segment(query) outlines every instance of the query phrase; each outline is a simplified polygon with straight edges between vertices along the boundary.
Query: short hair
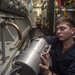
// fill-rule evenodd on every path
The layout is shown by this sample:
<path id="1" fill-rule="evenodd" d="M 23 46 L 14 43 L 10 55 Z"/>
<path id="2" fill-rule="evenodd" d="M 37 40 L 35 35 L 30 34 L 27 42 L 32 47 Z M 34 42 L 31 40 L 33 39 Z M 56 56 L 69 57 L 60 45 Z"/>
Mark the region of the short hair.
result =
<path id="1" fill-rule="evenodd" d="M 70 17 L 59 17 L 61 18 L 57 19 L 56 23 L 56 27 L 58 24 L 64 24 L 64 23 L 69 26 L 71 27 L 75 27 L 75 23 L 73 19 Z"/>

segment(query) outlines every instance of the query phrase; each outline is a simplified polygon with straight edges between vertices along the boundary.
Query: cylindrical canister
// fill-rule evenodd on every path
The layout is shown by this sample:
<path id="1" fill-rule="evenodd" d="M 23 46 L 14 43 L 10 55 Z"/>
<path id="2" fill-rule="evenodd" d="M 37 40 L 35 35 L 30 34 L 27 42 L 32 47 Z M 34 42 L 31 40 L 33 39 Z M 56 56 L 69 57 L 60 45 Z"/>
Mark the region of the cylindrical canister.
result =
<path id="1" fill-rule="evenodd" d="M 39 64 L 42 63 L 40 56 L 41 53 L 44 49 L 45 51 L 45 46 L 49 44 L 42 38 L 38 38 L 32 41 L 32 42 L 28 47 L 27 49 L 26 47 L 26 49 L 20 56 L 16 61 L 15 64 L 23 66 L 22 67 L 25 75 L 37 75 L 39 73 L 40 69 Z"/>

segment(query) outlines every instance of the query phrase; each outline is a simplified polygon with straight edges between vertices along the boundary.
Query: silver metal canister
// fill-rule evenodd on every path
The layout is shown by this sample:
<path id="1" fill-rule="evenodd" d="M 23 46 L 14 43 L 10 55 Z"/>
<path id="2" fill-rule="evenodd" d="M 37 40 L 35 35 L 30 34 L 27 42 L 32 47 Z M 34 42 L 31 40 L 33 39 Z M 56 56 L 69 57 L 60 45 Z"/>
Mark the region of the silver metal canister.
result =
<path id="1" fill-rule="evenodd" d="M 45 50 L 47 44 L 48 46 L 48 43 L 42 38 L 38 38 L 34 40 L 33 40 L 31 44 L 30 43 L 30 47 L 29 45 L 28 47 L 21 55 L 16 61 L 15 64 L 20 65 L 22 66 L 24 74 L 27 75 L 37 75 L 39 72 L 40 71 L 39 64 L 42 63 L 40 56 L 41 52 L 44 50 Z"/>

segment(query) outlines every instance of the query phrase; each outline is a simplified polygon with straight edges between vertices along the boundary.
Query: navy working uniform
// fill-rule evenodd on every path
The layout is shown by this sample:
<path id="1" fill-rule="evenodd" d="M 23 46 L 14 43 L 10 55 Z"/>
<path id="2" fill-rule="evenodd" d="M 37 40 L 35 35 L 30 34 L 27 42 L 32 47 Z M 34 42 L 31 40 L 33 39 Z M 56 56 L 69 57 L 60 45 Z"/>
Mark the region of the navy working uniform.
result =
<path id="1" fill-rule="evenodd" d="M 45 37 L 45 38 L 49 45 L 50 43 L 52 47 L 52 48 L 54 51 L 52 58 L 52 66 L 50 66 L 50 70 L 54 73 L 56 73 L 58 75 L 75 75 L 75 42 L 66 52 L 62 53 L 63 47 L 62 42 L 56 37 L 54 36 L 50 37 L 52 36 L 49 36 Z"/>

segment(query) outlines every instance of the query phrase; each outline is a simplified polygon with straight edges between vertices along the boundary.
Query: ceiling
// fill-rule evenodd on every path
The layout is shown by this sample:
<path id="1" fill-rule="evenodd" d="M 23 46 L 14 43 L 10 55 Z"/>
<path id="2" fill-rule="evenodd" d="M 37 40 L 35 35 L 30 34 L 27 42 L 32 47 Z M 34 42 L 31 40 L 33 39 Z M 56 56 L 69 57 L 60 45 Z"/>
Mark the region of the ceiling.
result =
<path id="1" fill-rule="evenodd" d="M 33 4 L 42 4 L 40 3 L 44 0 L 33 0 Z"/>

